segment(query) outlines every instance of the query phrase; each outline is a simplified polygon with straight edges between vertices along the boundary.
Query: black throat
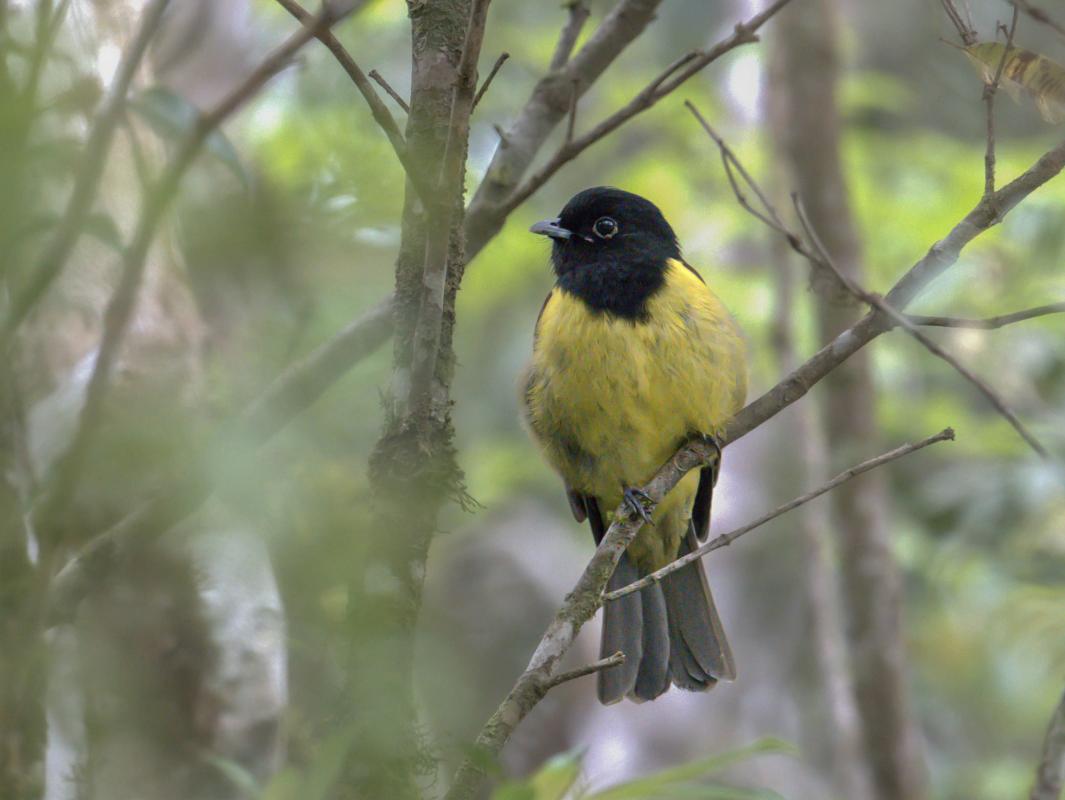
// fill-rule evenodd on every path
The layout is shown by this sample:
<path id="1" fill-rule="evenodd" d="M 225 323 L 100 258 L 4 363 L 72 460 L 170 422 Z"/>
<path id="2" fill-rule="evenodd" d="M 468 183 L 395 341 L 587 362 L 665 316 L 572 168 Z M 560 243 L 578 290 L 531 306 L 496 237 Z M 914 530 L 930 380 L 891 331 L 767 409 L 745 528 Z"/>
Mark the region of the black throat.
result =
<path id="1" fill-rule="evenodd" d="M 559 288 L 581 300 L 594 312 L 611 314 L 635 322 L 643 322 L 648 320 L 648 301 L 664 286 L 667 263 L 663 260 L 635 260 L 628 258 L 615 260 L 607 258 L 599 261 L 574 266 L 560 273 L 557 282 Z"/>

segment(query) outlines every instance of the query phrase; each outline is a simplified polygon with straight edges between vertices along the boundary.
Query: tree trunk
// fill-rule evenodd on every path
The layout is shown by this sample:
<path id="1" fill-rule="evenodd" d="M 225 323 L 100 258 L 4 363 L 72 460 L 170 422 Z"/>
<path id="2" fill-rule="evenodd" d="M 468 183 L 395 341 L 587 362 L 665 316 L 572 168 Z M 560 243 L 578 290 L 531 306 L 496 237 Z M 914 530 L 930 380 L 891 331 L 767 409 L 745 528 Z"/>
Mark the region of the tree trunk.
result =
<path id="1" fill-rule="evenodd" d="M 841 487 L 831 495 L 839 539 L 843 593 L 847 614 L 847 637 L 868 762 L 872 772 L 875 796 L 881 800 L 918 800 L 926 796 L 925 775 L 918 745 L 919 733 L 910 712 L 902 621 L 901 576 L 891 548 L 883 474 L 874 471 Z M 841 127 L 835 97 L 838 74 L 835 15 L 833 0 L 822 0 L 783 11 L 774 48 L 784 116 L 776 127 L 779 145 L 812 224 L 838 266 L 862 283 L 861 245 L 849 205 L 840 152 Z M 862 351 L 826 378 L 823 397 L 827 436 L 835 467 L 850 461 L 857 453 L 877 449 L 876 398 L 869 356 Z M 821 339 L 827 341 L 854 321 L 862 310 L 829 274 L 812 274 Z"/>
<path id="2" fill-rule="evenodd" d="M 354 626 L 351 641 L 360 643 L 353 662 L 357 714 L 356 753 L 349 766 L 345 789 L 353 797 L 384 797 L 401 799 L 418 796 L 417 778 L 432 768 L 418 733 L 412 683 L 414 629 L 419 609 L 427 556 L 441 508 L 450 499 L 464 500 L 463 477 L 454 457 L 450 388 L 454 362 L 452 343 L 455 299 L 464 266 L 461 232 L 464 200 L 461 178 L 450 197 L 450 232 L 442 319 L 429 402 L 413 403 L 411 389 L 419 315 L 426 287 L 423 281 L 430 216 L 408 181 L 396 273 L 396 319 L 392 387 L 386 402 L 386 425 L 369 463 L 375 520 L 361 574 L 352 577 L 349 623 Z M 409 1 L 413 54 L 410 107 L 406 135 L 414 166 L 431 186 L 437 183 L 451 126 L 451 110 L 470 14 L 470 0 L 448 0 L 431 3 Z"/>

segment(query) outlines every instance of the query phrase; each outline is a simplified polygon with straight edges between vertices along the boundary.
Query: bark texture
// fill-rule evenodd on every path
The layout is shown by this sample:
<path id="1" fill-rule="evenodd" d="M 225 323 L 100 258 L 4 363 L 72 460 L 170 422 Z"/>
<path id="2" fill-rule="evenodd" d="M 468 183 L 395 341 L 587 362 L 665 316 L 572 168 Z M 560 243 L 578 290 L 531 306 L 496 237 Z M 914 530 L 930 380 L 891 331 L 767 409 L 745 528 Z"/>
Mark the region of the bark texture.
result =
<path id="1" fill-rule="evenodd" d="M 432 765 L 418 734 L 412 684 L 414 629 L 420 605 L 426 561 L 440 510 L 449 499 L 464 499 L 462 476 L 454 457 L 450 386 L 454 365 L 452 345 L 455 299 L 463 271 L 463 167 L 455 181 L 441 188 L 428 209 L 408 181 L 396 271 L 394 359 L 391 390 L 386 402 L 385 428 L 369 463 L 375 522 L 362 573 L 351 578 L 349 622 L 357 632 L 350 640 L 361 642 L 352 665 L 358 720 L 355 755 L 349 762 L 344 788 L 353 797 L 411 798 L 419 796 L 417 777 Z M 471 0 L 447 0 L 431 3 L 408 0 L 412 37 L 411 95 L 406 134 L 410 163 L 423 180 L 436 186 L 447 149 L 458 147 L 464 165 L 467 141 L 447 142 L 453 130 L 467 131 L 452 120 L 452 107 L 471 14 Z M 450 227 L 446 262 L 438 331 L 435 337 L 417 336 L 427 292 L 439 292 L 438 275 L 430 282 L 427 255 L 428 240 L 442 216 Z M 437 349 L 427 398 L 412 403 L 412 374 L 415 363 L 426 363 L 418 345 L 431 337 Z"/>
<path id="2" fill-rule="evenodd" d="M 867 758 L 872 771 L 874 796 L 881 800 L 918 800 L 926 796 L 924 767 L 918 750 L 919 733 L 911 714 L 907 683 L 900 572 L 891 549 L 883 475 L 868 474 L 833 493 L 832 507 L 837 525 L 848 645 Z M 778 127 L 779 144 L 790 167 L 791 178 L 812 223 L 835 262 L 860 283 L 863 275 L 860 239 L 849 204 L 841 157 L 841 128 L 835 96 L 838 78 L 836 9 L 832 0 L 818 0 L 814 5 L 785 11 L 773 51 L 784 84 L 781 88 L 783 119 Z M 836 458 L 847 461 L 857 447 L 867 448 L 877 438 L 875 389 L 868 354 L 861 351 L 826 378 L 823 409 L 829 446 Z M 827 341 L 855 322 L 863 311 L 827 271 L 812 274 L 821 338 Z"/>

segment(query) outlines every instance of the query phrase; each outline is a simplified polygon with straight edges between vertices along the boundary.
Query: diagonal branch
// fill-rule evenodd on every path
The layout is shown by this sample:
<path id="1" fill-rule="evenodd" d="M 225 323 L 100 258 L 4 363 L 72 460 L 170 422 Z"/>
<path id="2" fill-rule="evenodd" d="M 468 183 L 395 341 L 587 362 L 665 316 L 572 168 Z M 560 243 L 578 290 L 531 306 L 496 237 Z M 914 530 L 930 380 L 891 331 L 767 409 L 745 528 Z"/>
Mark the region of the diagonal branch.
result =
<path id="1" fill-rule="evenodd" d="M 468 207 L 465 223 L 467 257 L 472 258 L 499 231 L 505 218 L 494 213 L 493 209 L 513 191 L 551 133 L 567 113 L 574 79 L 579 80 L 580 91 L 587 91 L 620 54 L 651 23 L 662 0 L 618 0 L 581 48 L 560 67 L 553 66 L 537 83 L 528 99 L 501 139 L 502 146 L 496 150 L 485 176 Z M 571 34 L 575 42 L 577 31 L 566 31 L 575 25 L 572 13 L 560 37 L 560 47 L 565 47 L 564 40 Z"/>
<path id="2" fill-rule="evenodd" d="M 34 267 L 28 282 L 14 297 L 0 327 L 0 352 L 5 351 L 18 327 L 62 270 L 76 243 L 92 208 L 109 154 L 115 130 L 123 115 L 130 86 L 143 57 L 158 28 L 170 0 L 152 0 L 145 8 L 137 29 L 119 64 L 113 81 L 95 116 L 70 198 L 53 236 Z"/>
<path id="3" fill-rule="evenodd" d="M 635 537 L 644 521 L 623 503 L 614 511 L 613 522 L 572 590 L 548 627 L 526 668 L 508 695 L 482 729 L 473 747 L 480 753 L 495 754 L 500 751 L 514 730 L 556 682 L 555 670 L 583 625 L 592 618 L 601 603 L 601 596 L 622 554 Z M 696 440 L 680 448 L 643 489 L 655 505 L 692 469 L 716 463 L 719 452 L 710 441 Z M 484 776 L 483 759 L 467 758 L 457 771 L 445 800 L 467 800 L 475 795 Z"/>
<path id="4" fill-rule="evenodd" d="M 955 440 L 955 432 L 948 427 L 939 433 L 913 444 L 906 444 L 854 466 L 818 487 L 782 505 L 753 521 L 728 533 L 717 536 L 691 552 L 641 579 L 604 595 L 604 601 L 614 600 L 658 582 L 668 575 L 713 551 L 732 544 L 736 539 L 797 508 L 831 491 L 857 476 L 938 442 Z"/>
<path id="5" fill-rule="evenodd" d="M 509 214 L 542 186 L 561 168 L 634 117 L 650 108 L 689 79 L 722 56 L 740 46 L 758 41 L 757 30 L 792 0 L 777 0 L 763 11 L 745 22 L 738 23 L 730 36 L 708 49 L 687 53 L 673 62 L 645 87 L 627 104 L 580 137 L 568 138 L 546 162 L 503 198 L 488 208 L 478 208 L 476 196 L 470 214 L 486 214 L 496 222 L 496 230 Z M 468 234 L 476 242 L 476 231 L 468 229 Z M 582 84 L 577 87 L 578 92 L 586 91 L 587 87 Z"/>
<path id="6" fill-rule="evenodd" d="M 806 235 L 805 239 L 787 228 L 773 205 L 727 144 L 693 105 L 689 101 L 686 105 L 719 149 L 731 185 L 739 203 L 752 214 L 783 236 L 794 250 L 808 260 L 816 269 L 828 271 L 853 296 L 887 317 L 893 326 L 899 326 L 931 352 L 948 363 L 979 390 L 1018 433 L 1044 459 L 1048 453 L 1020 421 L 1016 415 L 991 387 L 921 331 L 913 322 L 878 295 L 866 291 L 839 269 L 813 230 L 797 197 L 793 195 L 796 212 Z M 753 207 L 735 178 L 734 167 L 762 204 L 764 213 Z"/>
<path id="7" fill-rule="evenodd" d="M 549 65 L 549 70 L 553 72 L 560 70 L 568 63 L 581 31 L 590 14 L 590 10 L 584 0 L 572 0 L 568 3 L 569 19 L 562 29 L 554 52 Z"/>
<path id="8" fill-rule="evenodd" d="M 262 88 L 268 80 L 288 64 L 294 54 L 322 29 L 332 23 L 336 15 L 326 6 L 323 11 L 266 58 L 243 83 L 230 92 L 215 108 L 200 117 L 182 143 L 149 197 L 137 222 L 131 242 L 124 252 L 121 276 L 105 312 L 103 334 L 73 440 L 56 467 L 55 477 L 36 514 L 41 529 L 46 536 L 62 537 L 62 530 L 49 530 L 61 526 L 58 515 L 64 512 L 82 471 L 90 441 L 100 421 L 104 399 L 118 352 L 132 314 L 150 248 L 158 228 L 175 195 L 186 172 L 194 161 L 211 132 Z"/>
<path id="9" fill-rule="evenodd" d="M 1049 454 L 1041 444 L 1028 430 L 1000 396 L 984 381 L 926 335 L 902 313 L 893 307 L 877 294 L 866 291 L 840 270 L 821 243 L 809 223 L 801 204 L 796 196 L 796 209 L 804 229 L 819 253 L 818 263 L 828 268 L 853 296 L 885 315 L 933 354 L 946 362 L 974 386 L 1010 424 L 1026 443 L 1041 457 L 1048 458 Z"/>

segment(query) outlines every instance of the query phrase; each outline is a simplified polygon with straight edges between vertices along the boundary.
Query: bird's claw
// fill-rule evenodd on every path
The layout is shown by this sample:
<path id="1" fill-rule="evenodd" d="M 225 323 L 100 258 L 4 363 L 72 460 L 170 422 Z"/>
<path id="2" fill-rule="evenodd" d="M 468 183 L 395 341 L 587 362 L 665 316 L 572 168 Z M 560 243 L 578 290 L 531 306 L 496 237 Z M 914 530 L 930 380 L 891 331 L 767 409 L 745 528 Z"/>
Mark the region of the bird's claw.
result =
<path id="1" fill-rule="evenodd" d="M 648 494 L 639 488 L 630 488 L 623 488 L 623 499 L 625 504 L 633 515 L 643 520 L 644 523 L 653 524 L 651 513 L 648 509 L 648 506 L 654 507 L 654 502 Z"/>
<path id="2" fill-rule="evenodd" d="M 713 434 L 705 433 L 697 433 L 696 438 L 714 449 L 717 461 L 721 461 L 723 446 L 719 438 Z"/>

